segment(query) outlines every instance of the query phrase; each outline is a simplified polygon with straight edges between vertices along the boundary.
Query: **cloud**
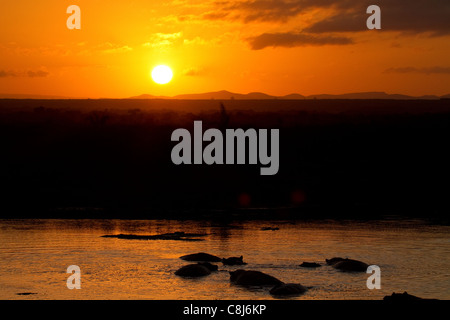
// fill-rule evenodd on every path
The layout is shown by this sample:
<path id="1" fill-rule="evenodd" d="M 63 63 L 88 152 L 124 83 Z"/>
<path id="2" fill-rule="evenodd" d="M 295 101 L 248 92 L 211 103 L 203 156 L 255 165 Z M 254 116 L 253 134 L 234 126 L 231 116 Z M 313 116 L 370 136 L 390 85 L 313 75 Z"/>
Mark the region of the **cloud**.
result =
<path id="1" fill-rule="evenodd" d="M 199 76 L 204 74 L 205 70 L 201 68 L 191 67 L 192 68 L 188 68 L 183 71 L 183 75 L 188 76 Z"/>
<path id="2" fill-rule="evenodd" d="M 185 39 L 183 40 L 183 44 L 188 45 L 204 45 L 208 42 L 206 40 L 202 38 L 197 36 L 198 37 L 196 37 L 192 39 Z"/>
<path id="3" fill-rule="evenodd" d="M 75 51 L 72 53 L 83 56 L 102 55 L 112 54 L 123 53 L 129 52 L 133 50 L 133 48 L 127 45 L 108 42 L 103 42 L 105 43 L 101 43 L 93 45 L 88 45 L 87 43 L 82 45 L 77 44 L 77 46 L 80 49 Z"/>
<path id="4" fill-rule="evenodd" d="M 244 1 L 226 1 L 216 2 L 216 6 L 217 10 L 206 13 L 202 18 L 213 20 L 228 18 L 232 20 L 241 20 L 247 23 L 258 21 L 280 21 L 285 22 L 291 18 L 296 16 L 302 12 L 313 6 L 315 6 L 314 1 L 296 0 L 292 1 L 286 0 L 248 0 Z M 323 0 L 319 2 L 332 2 L 332 0 Z"/>
<path id="5" fill-rule="evenodd" d="M 353 40 L 349 38 L 345 37 L 327 36 L 321 36 L 302 33 L 290 32 L 284 33 L 265 33 L 255 37 L 248 38 L 247 40 L 252 50 L 258 50 L 263 49 L 267 47 L 285 47 L 312 46 L 335 45 L 345 45 L 352 44 Z"/>
<path id="6" fill-rule="evenodd" d="M 216 20 L 239 20 L 245 23 L 262 22 L 274 22 L 285 23 L 299 17 L 302 13 L 309 13 L 317 9 L 330 14 L 321 17 L 317 16 L 318 20 L 306 27 L 304 31 L 312 33 L 345 32 L 367 31 L 366 22 L 369 15 L 365 12 L 368 6 L 375 4 L 381 8 L 382 29 L 388 31 L 398 31 L 406 33 L 429 33 L 433 36 L 450 35 L 450 0 L 379 0 L 375 1 L 371 0 L 243 0 L 229 0 L 227 1 L 215 2 L 214 10 L 211 10 L 203 15 L 203 19 Z"/>
<path id="7" fill-rule="evenodd" d="M 142 46 L 147 47 L 155 48 L 169 46 L 174 44 L 178 42 L 182 37 L 183 33 L 182 32 L 178 32 L 176 33 L 172 33 L 168 34 L 162 33 L 157 33 L 153 34 L 150 38 L 150 41 L 143 44 Z"/>
<path id="8" fill-rule="evenodd" d="M 13 71 L 7 70 L 9 71 L 5 70 L 0 70 L 0 78 L 11 77 L 16 77 L 17 75 L 18 74 Z"/>
<path id="9" fill-rule="evenodd" d="M 364 0 L 355 2 L 342 1 L 342 4 L 333 16 L 317 22 L 305 29 L 305 31 L 317 33 L 330 32 L 345 32 L 366 31 L 366 21 L 369 16 L 366 12 L 368 6 L 374 4 L 378 5 L 381 9 L 381 22 L 382 30 L 389 31 L 394 31 L 406 33 L 429 33 L 433 36 L 446 35 L 450 35 L 450 2 L 446 0 L 411 0 L 406 2 L 403 0 L 378 0 L 374 2 L 371 0 Z"/>
<path id="10" fill-rule="evenodd" d="M 0 78 L 13 77 L 23 77 L 38 78 L 47 77 L 50 73 L 44 68 L 40 68 L 42 69 L 34 70 L 21 71 L 13 70 L 0 70 Z"/>
<path id="11" fill-rule="evenodd" d="M 45 70 L 40 70 L 34 71 L 30 70 L 27 72 L 27 76 L 32 78 L 37 77 L 45 77 L 49 75 L 49 72 Z"/>
<path id="12" fill-rule="evenodd" d="M 315 9 L 331 9 L 336 11 L 347 10 L 355 5 L 353 0 L 230 0 L 226 1 L 219 1 L 215 2 L 215 10 L 209 12 L 202 17 L 213 20 L 227 18 L 233 20 L 241 20 L 245 23 L 260 22 L 287 22 L 291 19 L 295 18 L 304 13 L 310 12 Z"/>
<path id="13" fill-rule="evenodd" d="M 166 34 L 162 33 L 158 33 L 154 34 L 154 38 L 162 40 L 174 40 L 179 38 L 182 37 L 182 32 L 178 32 L 176 33 Z"/>
<path id="14" fill-rule="evenodd" d="M 432 66 L 434 67 L 425 67 L 421 68 L 411 67 L 406 67 L 390 68 L 385 70 L 384 73 L 391 74 L 395 73 L 402 74 L 416 73 L 421 74 L 450 74 L 450 67 Z"/>
<path id="15" fill-rule="evenodd" d="M 248 25 L 238 27 L 244 28 L 239 33 L 240 41 L 245 40 L 253 50 L 259 50 L 268 47 L 294 47 L 310 45 L 316 46 L 327 45 L 346 45 L 354 43 L 355 32 L 364 32 L 369 36 L 375 32 L 396 32 L 406 36 L 417 35 L 430 37 L 450 35 L 450 0 L 360 0 L 356 1 L 352 0 L 207 0 L 193 9 L 186 1 L 177 1 L 184 11 L 176 16 L 177 22 L 201 23 L 206 27 L 219 22 Z M 369 6 L 375 4 L 381 8 L 381 24 L 382 30 L 372 31 L 367 29 L 366 22 L 369 16 L 366 11 Z M 145 46 L 166 46 L 174 43 L 174 39 L 170 38 L 159 37 L 153 42 L 148 42 Z M 206 42 L 211 43 L 212 39 L 184 39 L 183 44 Z M 259 29 L 259 35 L 249 38 L 249 33 Z M 172 14 L 171 19 L 176 19 Z"/>
<path id="16" fill-rule="evenodd" d="M 121 46 L 121 45 L 114 44 L 107 42 L 108 43 L 104 43 L 97 46 L 94 50 L 99 50 L 101 53 L 106 54 L 112 54 L 119 53 L 128 52 L 133 50 L 134 49 L 126 45 Z"/>
<path id="17" fill-rule="evenodd" d="M 183 42 L 184 45 L 204 45 L 217 46 L 224 45 L 224 44 L 228 45 L 232 43 L 242 42 L 240 35 L 237 34 L 232 32 L 224 32 L 217 36 L 208 38 L 208 39 L 196 36 L 195 38 L 189 39 L 184 39 Z"/>
<path id="18" fill-rule="evenodd" d="M 212 11 L 210 12 L 208 12 L 202 15 L 202 18 L 206 20 L 220 20 L 225 18 L 230 14 L 226 12 L 222 12 Z"/>

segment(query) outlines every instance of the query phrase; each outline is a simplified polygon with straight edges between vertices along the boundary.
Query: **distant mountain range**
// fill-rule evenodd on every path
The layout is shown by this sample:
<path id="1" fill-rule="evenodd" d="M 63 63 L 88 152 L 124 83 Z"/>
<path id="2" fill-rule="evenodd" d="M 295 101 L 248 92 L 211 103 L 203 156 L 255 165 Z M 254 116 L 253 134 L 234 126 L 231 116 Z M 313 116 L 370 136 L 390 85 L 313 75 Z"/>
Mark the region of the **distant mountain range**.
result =
<path id="1" fill-rule="evenodd" d="M 337 95 L 325 94 L 312 95 L 306 96 L 296 93 L 283 96 L 274 96 L 258 92 L 254 92 L 246 94 L 235 93 L 223 90 L 222 91 L 194 94 L 189 94 L 177 95 L 172 97 L 162 96 L 154 96 L 147 94 L 131 97 L 128 99 L 174 99 L 197 100 L 208 100 L 212 99 L 221 100 L 228 100 L 232 99 L 241 100 L 266 100 L 270 99 L 293 100 L 318 99 L 382 99 L 405 100 L 437 100 L 443 98 L 450 98 L 450 94 L 443 96 L 430 95 L 418 96 L 411 96 L 399 94 L 388 94 L 384 92 L 366 92 L 342 94 Z"/>
<path id="2" fill-rule="evenodd" d="M 431 95 L 417 96 L 411 96 L 399 94 L 388 94 L 384 92 L 365 92 L 342 94 L 335 95 L 329 94 L 322 94 L 305 96 L 297 93 L 281 96 L 274 96 L 258 92 L 254 92 L 246 94 L 235 93 L 223 90 L 222 91 L 192 94 L 184 94 L 171 97 L 167 96 L 156 96 L 148 94 L 144 94 L 127 98 L 128 99 L 157 99 L 202 100 L 209 100 L 213 99 L 218 100 L 229 100 L 233 99 L 240 100 L 271 100 L 275 99 L 286 100 L 324 99 L 381 99 L 404 100 L 429 100 L 450 99 L 450 94 L 442 96 Z M 85 98 L 79 98 L 59 96 L 24 94 L 0 94 L 0 99 L 87 99 Z"/>

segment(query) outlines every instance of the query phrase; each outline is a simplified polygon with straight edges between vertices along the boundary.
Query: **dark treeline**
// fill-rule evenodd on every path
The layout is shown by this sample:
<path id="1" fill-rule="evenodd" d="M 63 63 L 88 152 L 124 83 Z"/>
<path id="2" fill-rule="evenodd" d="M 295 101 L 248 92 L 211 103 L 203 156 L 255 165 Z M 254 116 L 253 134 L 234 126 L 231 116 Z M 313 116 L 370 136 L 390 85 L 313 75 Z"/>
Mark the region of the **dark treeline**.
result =
<path id="1" fill-rule="evenodd" d="M 450 208 L 449 199 L 450 186 L 448 140 L 450 136 L 450 101 L 329 100 L 289 101 L 223 101 L 223 109 L 220 101 L 154 100 L 0 100 L 0 156 L 1 217 L 138 217 L 149 218 L 173 215 L 187 219 L 200 214 L 223 215 L 239 212 L 270 212 L 271 216 L 320 217 L 340 218 L 349 217 L 368 218 L 382 214 L 395 214 L 445 219 Z M 178 128 L 186 128 L 192 132 L 194 120 L 202 120 L 204 128 L 280 128 L 280 170 L 276 176 L 260 176 L 259 165 L 174 165 L 171 160 L 171 149 L 175 144 L 170 138 L 172 131 Z M 271 208 L 267 211 L 249 208 Z"/>

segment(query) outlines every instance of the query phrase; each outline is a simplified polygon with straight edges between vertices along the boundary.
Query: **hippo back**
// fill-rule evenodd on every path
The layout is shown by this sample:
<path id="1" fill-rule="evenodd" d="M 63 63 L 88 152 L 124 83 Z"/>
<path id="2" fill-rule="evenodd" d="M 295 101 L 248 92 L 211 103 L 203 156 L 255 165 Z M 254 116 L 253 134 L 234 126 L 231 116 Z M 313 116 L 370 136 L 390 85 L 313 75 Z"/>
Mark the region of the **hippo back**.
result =
<path id="1" fill-rule="evenodd" d="M 333 265 L 339 262 L 346 260 L 346 259 L 339 257 L 333 257 L 335 258 L 327 259 L 326 258 L 326 263 L 329 265 Z"/>
<path id="2" fill-rule="evenodd" d="M 205 267 L 211 271 L 216 271 L 218 270 L 218 266 L 210 263 L 208 262 L 198 262 L 198 264 Z"/>
<path id="3" fill-rule="evenodd" d="M 187 261 L 196 261 L 215 262 L 219 262 L 222 260 L 218 257 L 207 253 L 201 252 L 199 253 L 191 254 L 183 256 L 180 257 L 180 259 Z"/>
<path id="4" fill-rule="evenodd" d="M 211 274 L 211 271 L 206 267 L 202 265 L 198 264 L 191 264 L 182 267 L 175 272 L 175 276 L 176 275 L 184 277 L 198 277 L 205 276 Z"/>
<path id="5" fill-rule="evenodd" d="M 344 260 L 336 263 L 332 266 L 335 268 L 342 271 L 367 272 L 368 264 L 365 263 L 357 260 L 350 259 L 346 259 Z"/>
<path id="6" fill-rule="evenodd" d="M 235 283 L 239 285 L 248 286 L 253 286 L 275 285 L 283 283 L 276 278 L 267 274 L 257 271 L 238 270 L 234 272 L 230 272 L 230 281 Z"/>

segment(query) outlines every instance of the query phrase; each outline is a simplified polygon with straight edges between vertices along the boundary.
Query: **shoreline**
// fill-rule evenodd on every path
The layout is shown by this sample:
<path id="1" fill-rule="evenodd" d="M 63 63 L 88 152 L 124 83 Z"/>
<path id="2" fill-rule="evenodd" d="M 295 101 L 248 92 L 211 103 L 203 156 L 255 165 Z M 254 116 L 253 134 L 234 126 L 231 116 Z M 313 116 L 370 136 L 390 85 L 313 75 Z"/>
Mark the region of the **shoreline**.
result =
<path id="1" fill-rule="evenodd" d="M 0 219 L 23 219 L 27 220 L 38 219 L 105 219 L 132 220 L 174 220 L 178 221 L 195 220 L 224 222 L 237 221 L 332 221 L 338 222 L 351 221 L 407 221 L 416 220 L 426 224 L 450 225 L 450 218 L 444 212 L 440 213 L 434 212 L 430 213 L 423 210 L 406 208 L 402 209 L 394 208 L 379 208 L 357 207 L 350 208 L 336 207 L 305 207 L 294 207 L 248 208 L 208 209 L 209 208 L 175 209 L 145 208 L 113 208 L 91 207 L 66 207 L 45 209 L 41 208 L 26 208 L 6 209 L 0 215 Z"/>

